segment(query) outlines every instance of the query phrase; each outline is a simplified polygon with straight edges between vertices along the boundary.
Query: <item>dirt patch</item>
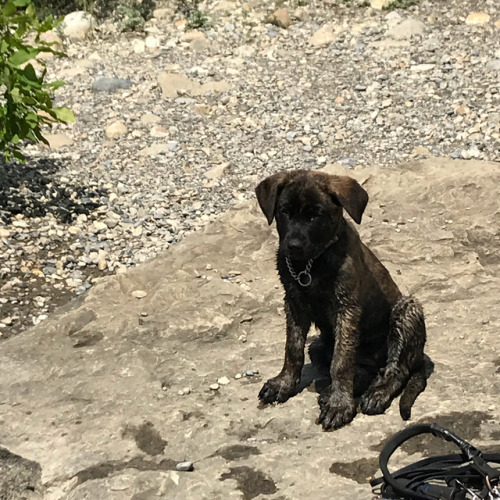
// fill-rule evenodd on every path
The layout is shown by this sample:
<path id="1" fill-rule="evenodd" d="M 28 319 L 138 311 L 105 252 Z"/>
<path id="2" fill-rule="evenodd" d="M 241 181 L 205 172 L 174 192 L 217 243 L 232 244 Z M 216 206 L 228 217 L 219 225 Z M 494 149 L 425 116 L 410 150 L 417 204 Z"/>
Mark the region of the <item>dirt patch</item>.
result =
<path id="1" fill-rule="evenodd" d="M 163 440 L 160 435 L 151 422 L 147 421 L 141 425 L 136 427 L 132 426 L 127 426 L 122 433 L 122 437 L 133 437 L 138 448 L 149 455 L 153 456 L 162 454 L 167 444 L 167 441 Z"/>
<path id="2" fill-rule="evenodd" d="M 247 458 L 252 455 L 259 455 L 260 451 L 257 447 L 241 445 L 242 444 L 234 444 L 236 445 L 227 446 L 217 451 L 213 456 L 220 456 L 225 459 L 229 461 L 235 460 L 243 458 Z"/>
<path id="3" fill-rule="evenodd" d="M 91 480 L 101 479 L 105 478 L 129 468 L 135 469 L 141 471 L 161 471 L 176 470 L 176 461 L 169 459 L 165 459 L 158 463 L 146 460 L 141 457 L 136 457 L 129 461 L 113 461 L 100 463 L 78 472 L 74 477 L 76 477 L 78 485 Z"/>
<path id="4" fill-rule="evenodd" d="M 363 458 L 352 462 L 334 462 L 330 467 L 330 472 L 355 481 L 360 484 L 365 484 L 374 476 L 378 469 L 378 458 Z"/>
<path id="5" fill-rule="evenodd" d="M 260 495 L 268 495 L 276 493 L 277 489 L 273 480 L 262 472 L 246 466 L 241 466 L 243 467 L 230 468 L 230 472 L 221 475 L 220 480 L 224 481 L 228 479 L 233 479 L 237 481 L 237 487 L 243 494 L 245 500 L 250 500 Z"/>

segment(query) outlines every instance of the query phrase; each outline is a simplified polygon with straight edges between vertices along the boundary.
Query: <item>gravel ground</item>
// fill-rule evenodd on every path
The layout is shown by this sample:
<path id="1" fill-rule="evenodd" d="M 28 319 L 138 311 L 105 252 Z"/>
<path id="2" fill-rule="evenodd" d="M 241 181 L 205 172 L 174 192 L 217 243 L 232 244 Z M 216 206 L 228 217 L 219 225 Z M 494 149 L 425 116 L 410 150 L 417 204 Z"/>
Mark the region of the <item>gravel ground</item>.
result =
<path id="1" fill-rule="evenodd" d="M 433 156 L 500 161 L 500 14 L 494 0 L 424 1 L 407 9 L 378 10 L 353 2 L 284 2 L 292 21 L 288 29 L 264 22 L 273 9 L 262 2 L 219 1 L 201 4 L 211 22 L 211 28 L 193 32 L 186 29 L 181 14 L 163 10 L 147 23 L 145 33 L 118 33 L 111 22 L 97 26 L 93 38 L 84 42 L 64 41 L 68 59 L 48 59 L 49 79 L 64 79 L 68 84 L 57 92 L 56 104 L 69 106 L 78 117 L 75 125 L 58 125 L 47 131 L 52 147 L 27 145 L 28 165 L 0 164 L 0 338 L 7 338 L 42 320 L 57 306 L 86 291 L 98 280 L 150 259 L 231 207 L 236 201 L 252 198 L 254 185 L 267 174 L 290 168 L 319 168 L 338 161 L 351 168 L 375 164 L 390 165 L 414 158 Z M 104 76 L 128 80 L 128 88 L 100 92 Z"/>

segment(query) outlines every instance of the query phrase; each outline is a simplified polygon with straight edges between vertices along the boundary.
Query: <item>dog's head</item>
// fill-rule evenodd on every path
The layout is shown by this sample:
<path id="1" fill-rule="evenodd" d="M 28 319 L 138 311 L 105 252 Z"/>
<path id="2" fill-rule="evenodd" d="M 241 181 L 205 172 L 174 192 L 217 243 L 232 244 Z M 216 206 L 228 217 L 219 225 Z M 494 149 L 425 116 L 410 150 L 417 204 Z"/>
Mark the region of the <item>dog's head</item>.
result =
<path id="1" fill-rule="evenodd" d="M 256 193 L 259 204 L 270 225 L 275 217 L 280 238 L 280 249 L 293 260 L 306 260 L 318 256 L 331 244 L 337 240 L 337 233 L 342 229 L 343 209 L 359 224 L 368 200 L 368 193 L 353 179 L 346 176 L 337 176 L 319 172 L 296 170 L 273 175 L 263 180 L 256 188 Z"/>

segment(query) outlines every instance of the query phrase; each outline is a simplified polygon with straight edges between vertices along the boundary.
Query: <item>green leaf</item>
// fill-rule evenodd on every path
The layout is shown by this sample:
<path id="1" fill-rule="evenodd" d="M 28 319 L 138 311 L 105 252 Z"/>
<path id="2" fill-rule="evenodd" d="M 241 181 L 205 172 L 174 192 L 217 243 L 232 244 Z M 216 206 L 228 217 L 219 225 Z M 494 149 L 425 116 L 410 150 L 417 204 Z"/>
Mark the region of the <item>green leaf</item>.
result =
<path id="1" fill-rule="evenodd" d="M 12 2 L 8 2 L 4 7 L 2 11 L 3 15 L 6 17 L 10 17 L 14 14 L 15 14 L 17 10 L 16 6 Z"/>
<path id="2" fill-rule="evenodd" d="M 63 81 L 55 81 L 48 84 L 47 85 L 47 86 L 54 90 L 56 90 L 61 87 L 65 85 L 66 83 Z"/>
<path id="3" fill-rule="evenodd" d="M 39 141 L 42 142 L 47 145 L 50 145 L 49 141 L 43 136 L 41 132 L 40 127 L 36 127 L 33 131 Z"/>
<path id="4" fill-rule="evenodd" d="M 22 7 L 26 6 L 31 3 L 31 0 L 12 0 L 12 3 L 17 7 Z"/>
<path id="5" fill-rule="evenodd" d="M 50 30 L 57 26 L 60 23 L 56 20 L 55 22 L 52 15 L 48 15 L 43 21 L 40 25 L 39 28 L 40 33 L 42 33 Z"/>
<path id="6" fill-rule="evenodd" d="M 31 48 L 31 50 L 24 50 L 22 49 L 15 52 L 10 57 L 8 61 L 10 64 L 17 67 L 28 61 L 36 56 L 41 50 L 35 48 Z"/>
<path id="7" fill-rule="evenodd" d="M 38 125 L 39 121 L 39 118 L 37 114 L 33 113 L 28 113 L 25 118 L 25 121 L 29 124 L 32 129 L 34 125 L 35 126 Z"/>
<path id="8" fill-rule="evenodd" d="M 34 17 L 36 16 L 36 12 L 34 7 L 31 3 L 27 8 L 25 12 L 26 12 L 26 16 L 27 15 L 30 17 Z"/>
<path id="9" fill-rule="evenodd" d="M 28 30 L 26 19 L 23 17 L 24 18 L 19 18 L 17 21 L 17 26 L 16 33 L 15 31 L 17 37 L 20 38 L 24 37 L 24 36 Z"/>
<path id="10" fill-rule="evenodd" d="M 75 122 L 76 120 L 74 113 L 68 108 L 64 107 L 57 107 L 59 108 L 54 108 L 53 110 L 58 121 L 67 122 Z"/>
<path id="11" fill-rule="evenodd" d="M 32 64 L 29 64 L 24 68 L 23 73 L 28 81 L 37 83 L 40 81 L 39 80 L 36 74 L 36 72 Z"/>
<path id="12" fill-rule="evenodd" d="M 13 156 L 19 161 L 24 163 L 26 162 L 26 158 L 21 152 L 17 150 L 13 150 L 12 153 Z"/>
<path id="13" fill-rule="evenodd" d="M 10 92 L 10 96 L 13 102 L 18 103 L 19 103 L 22 101 L 20 93 L 19 88 L 15 88 Z"/>

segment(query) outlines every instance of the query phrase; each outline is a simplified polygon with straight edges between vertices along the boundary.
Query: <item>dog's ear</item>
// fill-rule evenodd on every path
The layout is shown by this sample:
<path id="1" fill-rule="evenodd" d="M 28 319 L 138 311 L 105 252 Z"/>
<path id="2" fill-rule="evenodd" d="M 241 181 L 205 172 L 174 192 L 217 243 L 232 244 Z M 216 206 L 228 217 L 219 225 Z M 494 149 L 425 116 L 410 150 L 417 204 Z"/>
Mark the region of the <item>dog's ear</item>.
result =
<path id="1" fill-rule="evenodd" d="M 342 176 L 328 175 L 328 179 L 326 184 L 329 194 L 333 196 L 338 202 L 347 212 L 357 224 L 361 224 L 362 215 L 368 202 L 368 194 L 357 181 L 347 176 Z"/>
<path id="2" fill-rule="evenodd" d="M 266 218 L 270 226 L 274 218 L 276 203 L 280 193 L 283 187 L 289 179 L 290 176 L 288 172 L 281 172 L 268 177 L 259 183 L 255 190 L 259 205 Z"/>

